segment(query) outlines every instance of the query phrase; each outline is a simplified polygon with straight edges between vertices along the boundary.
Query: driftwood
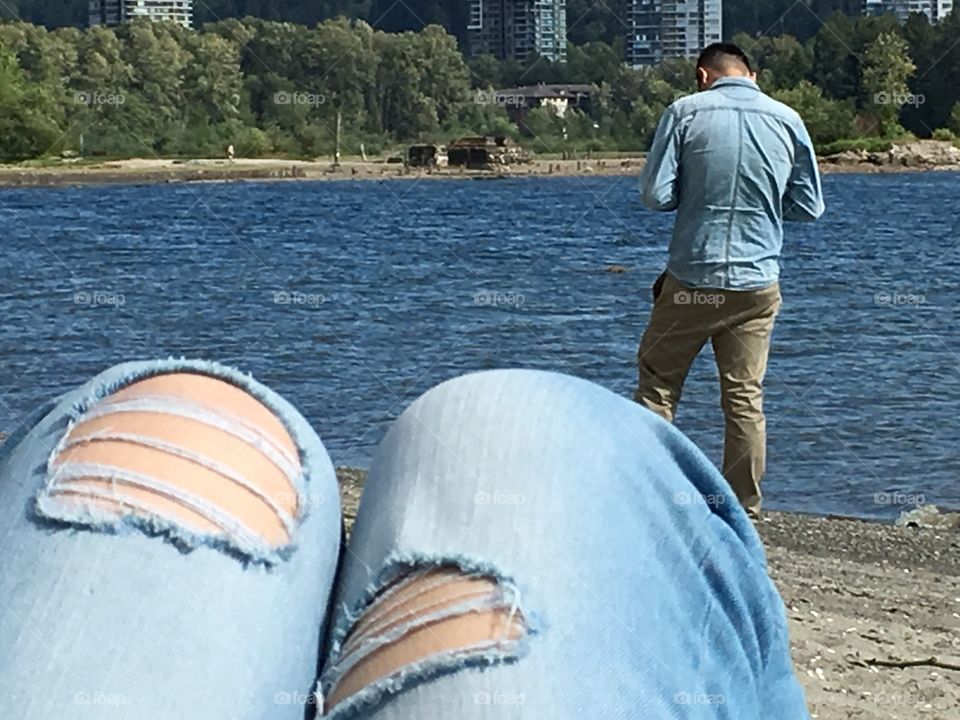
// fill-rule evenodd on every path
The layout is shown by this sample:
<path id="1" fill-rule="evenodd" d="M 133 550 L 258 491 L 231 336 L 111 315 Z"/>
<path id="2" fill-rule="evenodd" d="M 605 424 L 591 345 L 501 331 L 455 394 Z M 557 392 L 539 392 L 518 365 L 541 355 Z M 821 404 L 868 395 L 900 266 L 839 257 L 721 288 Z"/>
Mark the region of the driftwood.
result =
<path id="1" fill-rule="evenodd" d="M 848 655 L 846 659 L 850 663 L 855 665 L 894 668 L 903 669 L 911 667 L 934 667 L 947 670 L 960 671 L 960 664 L 943 661 L 936 657 L 932 657 L 924 659 L 913 659 L 911 660 L 894 658 L 887 660 L 876 658 L 862 658 L 858 655 Z"/>

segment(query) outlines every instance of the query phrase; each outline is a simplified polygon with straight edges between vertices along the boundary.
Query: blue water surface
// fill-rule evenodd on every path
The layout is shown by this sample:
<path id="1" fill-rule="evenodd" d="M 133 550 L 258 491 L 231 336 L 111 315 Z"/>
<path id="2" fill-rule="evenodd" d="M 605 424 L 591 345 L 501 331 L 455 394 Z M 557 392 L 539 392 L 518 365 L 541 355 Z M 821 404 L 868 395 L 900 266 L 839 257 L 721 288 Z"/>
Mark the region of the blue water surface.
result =
<path id="1" fill-rule="evenodd" d="M 419 394 L 440 381 L 477 368 L 522 367 L 554 370 L 586 377 L 628 397 L 636 385 L 635 354 L 649 312 L 650 286 L 663 267 L 672 216 L 645 211 L 638 201 L 635 177 L 496 180 L 421 180 L 152 185 L 0 190 L 0 224 L 5 242 L 0 265 L 0 429 L 11 431 L 41 402 L 120 360 L 173 355 L 216 359 L 248 370 L 292 400 L 319 431 L 337 465 L 365 466 L 389 423 Z M 960 341 L 957 308 L 960 297 L 960 174 L 827 176 L 828 215 L 820 224 L 788 226 L 782 283 L 785 306 L 776 331 L 767 383 L 770 460 L 766 489 L 769 508 L 892 518 L 921 500 L 960 508 Z M 723 426 L 712 356 L 707 348 L 689 377 L 677 423 L 717 462 L 721 459 Z M 606 272 L 611 264 L 624 265 L 627 273 Z"/>

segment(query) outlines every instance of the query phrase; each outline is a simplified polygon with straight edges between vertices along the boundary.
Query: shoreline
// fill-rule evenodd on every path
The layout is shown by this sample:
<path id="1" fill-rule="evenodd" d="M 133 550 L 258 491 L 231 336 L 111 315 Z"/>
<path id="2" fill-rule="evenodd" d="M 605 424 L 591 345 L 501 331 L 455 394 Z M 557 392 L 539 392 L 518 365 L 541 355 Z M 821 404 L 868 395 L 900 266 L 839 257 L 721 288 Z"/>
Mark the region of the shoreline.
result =
<path id="1" fill-rule="evenodd" d="M 527 164 L 488 170 L 472 170 L 448 168 L 433 170 L 409 168 L 399 163 L 344 161 L 337 169 L 328 161 L 299 161 L 278 159 L 229 161 L 216 159 L 178 160 L 126 160 L 87 165 L 67 164 L 44 167 L 0 166 L 0 187 L 9 188 L 71 187 L 82 186 L 199 183 L 204 182 L 391 180 L 487 180 L 515 178 L 570 177 L 627 177 L 639 175 L 644 163 L 643 157 L 572 160 L 535 160 Z M 960 165 L 906 165 L 845 161 L 838 162 L 821 159 L 820 166 L 822 174 L 910 174 L 928 172 L 960 172 Z"/>

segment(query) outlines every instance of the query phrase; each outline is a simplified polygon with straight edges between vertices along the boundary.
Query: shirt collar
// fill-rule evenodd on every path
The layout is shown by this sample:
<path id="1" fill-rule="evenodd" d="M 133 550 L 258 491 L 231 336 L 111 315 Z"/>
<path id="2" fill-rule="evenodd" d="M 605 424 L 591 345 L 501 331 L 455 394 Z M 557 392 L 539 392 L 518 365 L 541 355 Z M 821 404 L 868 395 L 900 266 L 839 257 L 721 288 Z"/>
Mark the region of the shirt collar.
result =
<path id="1" fill-rule="evenodd" d="M 714 82 L 709 89 L 711 90 L 723 87 L 732 86 L 747 87 L 752 89 L 759 90 L 759 87 L 756 82 L 747 77 L 730 76 L 721 78 Z"/>

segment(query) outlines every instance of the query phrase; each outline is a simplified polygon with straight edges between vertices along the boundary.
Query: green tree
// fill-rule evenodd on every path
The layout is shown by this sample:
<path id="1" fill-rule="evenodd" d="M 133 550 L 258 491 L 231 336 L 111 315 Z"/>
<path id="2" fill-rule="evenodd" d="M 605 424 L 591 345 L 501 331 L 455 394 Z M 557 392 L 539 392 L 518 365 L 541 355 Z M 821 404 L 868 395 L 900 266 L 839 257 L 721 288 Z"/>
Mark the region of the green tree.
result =
<path id="1" fill-rule="evenodd" d="M 471 86 L 478 88 L 486 88 L 491 87 L 495 89 L 500 89 L 506 86 L 503 80 L 503 75 L 501 63 L 492 55 L 488 54 L 483 54 L 473 58 L 468 61 L 468 68 L 471 78 Z"/>
<path id="2" fill-rule="evenodd" d="M 243 89 L 243 79 L 240 68 L 240 49 L 238 44 L 215 34 L 189 34 L 186 39 L 186 48 L 188 59 L 183 71 L 183 90 L 188 115 L 203 117 L 206 122 L 220 123 L 238 119 L 241 114 L 240 106 Z"/>
<path id="3" fill-rule="evenodd" d="M 960 136 L 960 101 L 953 107 L 948 123 L 948 128 L 956 135 Z"/>
<path id="4" fill-rule="evenodd" d="M 350 124 L 366 125 L 366 111 L 370 101 L 370 93 L 376 77 L 377 59 L 373 44 L 374 30 L 364 22 L 351 22 L 344 18 L 338 18 L 320 24 L 310 35 L 304 59 L 304 71 L 311 85 L 302 90 L 323 94 L 324 98 L 323 114 L 332 121 L 337 111 L 341 111 Z"/>
<path id="5" fill-rule="evenodd" d="M 910 91 L 908 81 L 916 69 L 909 55 L 908 43 L 896 33 L 884 33 L 868 46 L 863 59 L 862 81 L 865 107 L 869 108 L 868 113 L 875 121 L 881 137 L 895 137 L 903 134 L 903 129 L 898 120 L 901 109 L 907 102 Z"/>
<path id="6" fill-rule="evenodd" d="M 912 93 L 923 100 L 905 108 L 902 118 L 905 127 L 919 135 L 927 135 L 933 130 L 948 125 L 953 107 L 960 101 L 960 84 L 956 79 L 956 69 L 960 64 L 960 47 L 957 42 L 960 32 L 960 11 L 955 11 L 939 24 L 931 27 L 923 16 L 913 16 L 904 29 L 904 34 L 910 45 L 910 54 L 919 70 L 911 80 Z"/>
<path id="7" fill-rule="evenodd" d="M 455 39 L 438 26 L 432 26 L 419 33 L 376 33 L 373 46 L 379 51 L 375 105 L 379 112 L 382 130 L 404 138 L 416 138 L 439 129 L 440 124 L 449 118 L 458 105 L 469 98 L 469 71 L 457 49 Z"/>
<path id="8" fill-rule="evenodd" d="M 799 83 L 795 88 L 778 90 L 772 93 L 773 97 L 791 107 L 800 114 L 815 144 L 820 145 L 851 137 L 854 132 L 855 112 L 850 101 L 838 101 L 825 98 L 821 89 L 805 80 Z"/>
<path id="9" fill-rule="evenodd" d="M 813 57 L 813 67 L 807 79 L 822 88 L 826 96 L 835 99 L 860 98 L 863 93 L 861 85 L 862 74 L 861 61 L 868 47 L 882 34 L 899 34 L 901 30 L 894 16 L 852 18 L 843 14 L 836 14 L 827 20 L 811 42 Z"/>
<path id="10" fill-rule="evenodd" d="M 593 42 L 580 46 L 573 46 L 569 48 L 566 66 L 567 75 L 575 83 L 599 83 L 605 80 L 611 80 L 616 76 L 623 63 L 623 55 L 621 51 L 603 42 Z"/>
<path id="11" fill-rule="evenodd" d="M 795 87 L 802 80 L 806 79 L 813 69 L 813 51 L 811 46 L 802 44 L 791 35 L 767 36 L 754 40 L 742 34 L 735 37 L 734 41 L 746 51 L 759 71 L 759 80 L 764 89 L 774 89 Z"/>
<path id="12" fill-rule="evenodd" d="M 176 24 L 138 19 L 117 29 L 116 33 L 121 42 L 121 58 L 132 68 L 131 91 L 125 98 L 123 120 L 118 113 L 113 116 L 122 130 L 140 140 L 145 150 L 161 150 L 160 145 L 150 146 L 149 137 L 161 134 L 172 125 L 182 123 L 186 101 L 184 79 L 185 71 L 192 58 L 184 43 L 186 31 Z"/>
<path id="13" fill-rule="evenodd" d="M 0 47 L 0 161 L 16 161 L 38 157 L 58 150 L 62 132 L 57 120 L 59 114 L 56 101 L 42 86 L 28 82 L 13 53 Z"/>

